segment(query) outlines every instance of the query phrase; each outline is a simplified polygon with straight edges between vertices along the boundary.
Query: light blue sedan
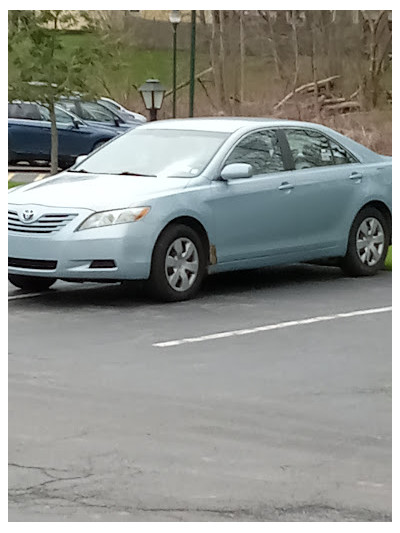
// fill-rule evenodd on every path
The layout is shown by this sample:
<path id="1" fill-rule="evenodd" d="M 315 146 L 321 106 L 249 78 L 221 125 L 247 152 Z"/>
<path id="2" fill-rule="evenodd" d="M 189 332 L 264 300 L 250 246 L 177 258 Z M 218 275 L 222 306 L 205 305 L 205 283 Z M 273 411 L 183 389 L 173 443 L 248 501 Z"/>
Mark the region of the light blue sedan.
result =
<path id="1" fill-rule="evenodd" d="M 156 297 L 168 301 L 187 300 L 197 293 L 206 274 L 297 262 L 334 259 L 347 274 L 354 276 L 374 275 L 382 267 L 391 238 L 391 158 L 377 154 L 350 139 L 327 128 L 316 124 L 268 119 L 224 118 L 202 118 L 159 121 L 148 123 L 117 138 L 55 177 L 11 190 L 8 215 L 9 245 L 9 281 L 24 290 L 46 290 L 58 279 L 70 281 L 99 281 L 148 280 L 149 287 Z"/>

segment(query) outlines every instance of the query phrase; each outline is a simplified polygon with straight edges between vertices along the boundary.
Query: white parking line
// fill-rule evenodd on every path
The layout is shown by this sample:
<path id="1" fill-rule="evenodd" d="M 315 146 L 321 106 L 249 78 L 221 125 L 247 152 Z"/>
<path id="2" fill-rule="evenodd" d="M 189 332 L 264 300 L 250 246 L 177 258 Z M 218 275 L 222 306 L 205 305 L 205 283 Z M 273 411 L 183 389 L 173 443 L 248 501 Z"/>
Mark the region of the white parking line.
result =
<path id="1" fill-rule="evenodd" d="M 245 335 L 296 326 L 306 325 L 319 322 L 370 314 L 389 312 L 392 310 L 392 306 L 387 307 L 368 309 L 336 314 L 303 319 L 294 321 L 283 322 L 274 324 L 265 325 L 253 328 L 228 331 L 201 336 L 169 341 L 155 343 L 152 346 L 162 348 L 171 347 L 189 343 L 195 343 L 237 336 Z"/>
<path id="2" fill-rule="evenodd" d="M 12 300 L 26 298 L 30 298 L 39 296 L 44 294 L 43 292 L 39 292 L 37 293 L 31 293 L 23 294 L 8 296 L 8 300 Z"/>
<path id="3" fill-rule="evenodd" d="M 34 178 L 33 182 L 34 180 L 34 182 L 42 180 L 43 178 L 47 176 L 47 174 L 45 173 L 41 173 L 35 178 Z"/>
<path id="4" fill-rule="evenodd" d="M 78 291 L 99 290 L 100 285 L 96 283 L 95 286 L 84 286 L 69 288 L 66 292 L 63 288 L 60 292 L 60 289 L 56 290 L 45 291 L 34 293 L 26 293 L 8 296 L 8 300 L 13 300 L 17 299 L 30 298 L 54 294 L 58 294 L 62 292 L 74 293 Z M 115 285 L 114 283 L 108 283 L 106 284 L 101 284 L 101 287 Z"/>

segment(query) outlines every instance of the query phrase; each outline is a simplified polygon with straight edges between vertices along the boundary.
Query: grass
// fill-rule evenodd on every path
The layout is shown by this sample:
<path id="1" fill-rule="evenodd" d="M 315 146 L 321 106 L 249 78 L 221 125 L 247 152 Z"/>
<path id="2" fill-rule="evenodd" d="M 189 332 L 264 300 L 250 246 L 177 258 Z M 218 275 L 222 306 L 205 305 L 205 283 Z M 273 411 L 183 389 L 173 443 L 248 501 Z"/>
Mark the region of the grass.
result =
<path id="1" fill-rule="evenodd" d="M 391 271 L 392 269 L 392 246 L 390 246 L 388 250 L 387 256 L 385 262 L 385 269 Z"/>
<path id="2" fill-rule="evenodd" d="M 106 93 L 105 85 L 110 92 L 111 96 L 125 105 L 131 105 L 139 111 L 138 106 L 142 107 L 141 97 L 135 89 L 150 78 L 157 78 L 169 90 L 172 86 L 172 50 L 145 50 L 125 43 L 116 53 L 116 64 L 121 66 L 117 71 L 112 64 L 106 66 L 102 73 L 103 83 L 98 79 L 93 79 L 93 87 Z M 95 34 L 81 32 L 83 33 L 66 33 L 61 36 L 63 46 L 65 47 L 66 55 L 70 55 L 73 50 L 79 47 L 95 49 L 98 38 Z M 177 85 L 189 78 L 190 61 L 189 51 L 177 50 Z M 196 71 L 206 69 L 209 65 L 209 55 L 197 53 L 196 58 Z"/>
<path id="3" fill-rule="evenodd" d="M 22 185 L 23 185 L 22 183 L 12 182 L 8 182 L 8 189 Z"/>

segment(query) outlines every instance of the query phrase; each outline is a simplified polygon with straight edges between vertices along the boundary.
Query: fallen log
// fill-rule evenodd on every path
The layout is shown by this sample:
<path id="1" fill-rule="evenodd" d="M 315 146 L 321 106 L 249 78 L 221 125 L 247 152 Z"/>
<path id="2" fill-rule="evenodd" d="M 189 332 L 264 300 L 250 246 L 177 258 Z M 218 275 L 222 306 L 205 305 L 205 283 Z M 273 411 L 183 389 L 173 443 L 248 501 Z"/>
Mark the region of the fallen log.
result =
<path id="1" fill-rule="evenodd" d="M 342 103 L 346 102 L 346 99 L 343 97 L 338 97 L 336 98 L 329 98 L 323 99 L 321 100 L 321 104 L 322 106 L 331 105 Z"/>
<path id="2" fill-rule="evenodd" d="M 336 111 L 343 112 L 353 110 L 353 111 L 358 110 L 362 107 L 361 106 L 359 102 L 351 101 L 345 101 L 345 102 L 324 106 L 324 110 L 329 111 Z"/>
<path id="3" fill-rule="evenodd" d="M 349 100 L 352 100 L 360 93 L 361 87 L 357 87 L 359 88 L 349 96 Z"/>
<path id="4" fill-rule="evenodd" d="M 287 95 L 279 102 L 275 105 L 273 109 L 276 110 L 280 108 L 284 104 L 296 94 L 310 90 L 313 90 L 315 86 L 315 82 L 311 82 L 298 87 L 293 91 Z M 317 81 L 316 84 L 318 88 L 323 86 L 331 82 L 340 78 L 340 75 L 336 75 Z"/>
<path id="5" fill-rule="evenodd" d="M 195 75 L 195 79 L 198 80 L 203 76 L 207 74 L 213 70 L 213 66 L 208 68 Z M 188 79 L 188 80 L 180 84 L 176 87 L 176 91 L 177 91 L 189 85 L 190 83 L 190 79 Z M 164 98 L 173 94 L 173 90 L 170 90 L 165 93 L 165 94 Z"/>

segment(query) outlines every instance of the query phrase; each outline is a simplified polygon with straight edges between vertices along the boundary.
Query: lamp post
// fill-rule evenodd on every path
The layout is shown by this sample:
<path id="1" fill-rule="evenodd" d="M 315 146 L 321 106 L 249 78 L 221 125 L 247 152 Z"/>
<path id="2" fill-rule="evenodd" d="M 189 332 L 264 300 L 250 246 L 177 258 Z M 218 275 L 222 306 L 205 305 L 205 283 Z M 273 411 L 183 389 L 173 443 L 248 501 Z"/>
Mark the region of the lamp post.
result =
<path id="1" fill-rule="evenodd" d="M 173 31 L 173 94 L 173 107 L 172 112 L 173 118 L 176 118 L 176 63 L 177 41 L 177 27 L 181 20 L 181 15 L 179 10 L 171 11 L 169 18 L 172 25 Z"/>
<path id="2" fill-rule="evenodd" d="M 138 89 L 143 99 L 145 107 L 150 113 L 150 121 L 154 121 L 157 120 L 157 111 L 161 108 L 166 88 L 156 79 L 149 79 Z"/>

